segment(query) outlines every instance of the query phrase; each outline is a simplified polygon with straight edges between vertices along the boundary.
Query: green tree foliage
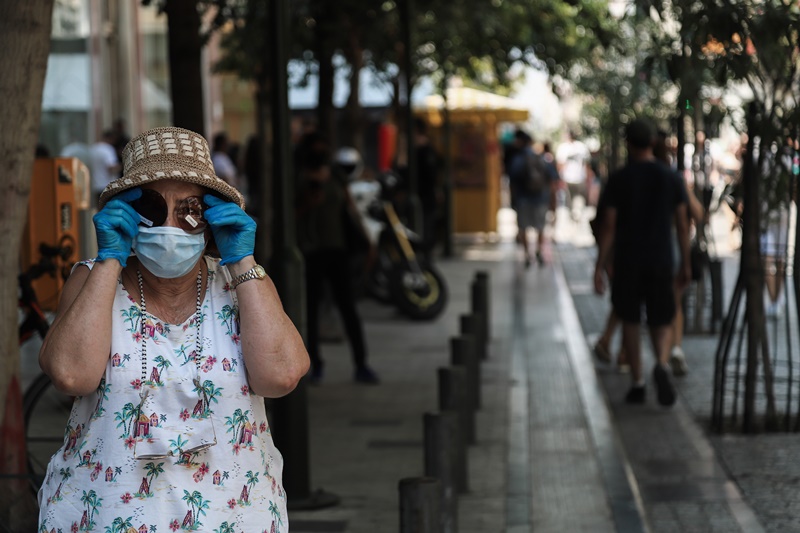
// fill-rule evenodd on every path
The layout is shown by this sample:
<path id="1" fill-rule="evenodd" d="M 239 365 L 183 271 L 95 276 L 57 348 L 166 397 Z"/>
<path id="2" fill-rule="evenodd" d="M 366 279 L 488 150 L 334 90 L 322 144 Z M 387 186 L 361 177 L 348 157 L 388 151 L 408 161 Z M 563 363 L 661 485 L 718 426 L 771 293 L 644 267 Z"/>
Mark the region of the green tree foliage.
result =
<path id="1" fill-rule="evenodd" d="M 461 76 L 483 86 L 502 87 L 511 83 L 507 73 L 515 62 L 523 61 L 544 69 L 554 75 L 565 75 L 576 61 L 587 57 L 599 45 L 610 44 L 614 36 L 614 23 L 608 18 L 606 0 L 473 0 L 458 2 L 439 0 L 416 0 L 413 4 L 413 29 L 414 79 L 444 71 Z M 292 3 L 292 56 L 307 61 L 309 73 L 316 72 L 317 65 L 337 53 L 344 57 L 353 73 L 363 67 L 370 68 L 390 79 L 397 77 L 402 47 L 400 0 L 373 1 L 345 0 L 334 2 L 323 0 L 297 0 Z M 239 0 L 245 7 L 237 11 L 238 16 L 225 39 L 226 56 L 218 67 L 252 77 L 254 64 L 263 56 L 263 48 L 256 43 L 265 39 L 263 32 L 266 0 Z"/>
<path id="2" fill-rule="evenodd" d="M 673 114 L 675 99 L 670 100 L 663 95 L 674 92 L 674 85 L 669 76 L 665 61 L 656 59 L 665 55 L 661 26 L 641 10 L 630 9 L 619 19 L 614 19 L 613 36 L 609 41 L 590 50 L 586 56 L 576 60 L 565 76 L 584 99 L 584 112 L 579 126 L 583 133 L 598 138 L 604 150 L 609 169 L 613 170 L 622 164 L 621 149 L 621 131 L 625 124 L 637 117 L 646 117 L 664 127 Z"/>
<path id="3" fill-rule="evenodd" d="M 672 37 L 671 53 L 666 59 L 674 78 L 685 83 L 684 92 L 698 95 L 705 112 L 709 112 L 708 102 L 703 97 L 716 92 L 735 91 L 754 104 L 759 117 L 755 124 L 756 130 L 747 133 L 759 137 L 761 149 L 757 170 L 768 183 L 763 188 L 766 193 L 765 205 L 774 206 L 786 197 L 788 184 L 791 178 L 791 165 L 782 164 L 774 154 L 787 143 L 787 138 L 796 138 L 800 122 L 800 109 L 797 104 L 800 81 L 800 5 L 786 0 L 763 0 L 699 2 L 684 0 L 655 4 L 652 10 L 661 22 L 677 29 L 666 37 Z M 734 124 L 743 127 L 741 110 L 734 110 Z"/>
<path id="4" fill-rule="evenodd" d="M 155 4 L 160 12 L 167 14 L 168 34 L 168 50 L 170 69 L 170 89 L 172 97 L 172 121 L 174 125 L 198 132 L 204 133 L 204 110 L 202 88 L 202 49 L 210 35 L 235 14 L 238 0 L 141 0 L 144 6 Z M 210 22 L 203 28 L 203 20 Z"/>
<path id="5" fill-rule="evenodd" d="M 417 3 L 418 15 L 418 66 L 421 74 L 447 73 L 457 75 L 477 85 L 495 89 L 507 87 L 515 81 L 508 76 L 513 64 L 521 61 L 547 71 L 550 75 L 565 76 L 576 62 L 589 57 L 598 46 L 609 45 L 614 38 L 615 24 L 608 16 L 606 0 L 503 0 L 460 2 L 448 2 L 444 0 L 421 0 Z"/>

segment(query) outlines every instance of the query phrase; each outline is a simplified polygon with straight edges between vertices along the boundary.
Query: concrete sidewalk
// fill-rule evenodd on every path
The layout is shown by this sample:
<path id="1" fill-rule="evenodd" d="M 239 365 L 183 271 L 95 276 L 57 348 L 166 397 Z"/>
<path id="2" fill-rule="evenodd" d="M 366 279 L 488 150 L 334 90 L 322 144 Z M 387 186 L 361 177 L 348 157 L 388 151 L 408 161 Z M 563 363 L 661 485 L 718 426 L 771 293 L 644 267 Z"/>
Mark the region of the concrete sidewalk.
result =
<path id="1" fill-rule="evenodd" d="M 512 243 L 460 245 L 457 258 L 437 262 L 447 279 L 451 297 L 446 313 L 432 323 L 409 322 L 391 309 L 366 300 L 361 302 L 371 363 L 384 382 L 371 388 L 353 384 L 348 344 L 325 344 L 326 376 L 322 385 L 309 388 L 312 486 L 339 495 L 340 505 L 317 511 L 289 512 L 292 533 L 329 532 L 368 533 L 397 531 L 399 527 L 398 481 L 403 478 L 423 475 L 423 413 L 437 411 L 436 369 L 450 364 L 449 339 L 459 334 L 459 315 L 470 313 L 470 284 L 478 270 L 487 272 L 490 278 L 491 334 L 488 360 L 482 363 L 482 407 L 476 417 L 478 443 L 469 448 L 469 493 L 459 497 L 459 532 L 478 532 L 647 531 L 636 487 L 622 449 L 558 262 L 523 270 Z"/>
<path id="2" fill-rule="evenodd" d="M 798 440 L 797 433 L 765 433 L 746 435 L 733 432 L 722 435 L 711 433 L 710 424 L 716 352 L 719 341 L 718 334 L 686 334 L 683 344 L 690 370 L 687 376 L 674 379 L 679 400 L 673 409 L 662 409 L 655 401 L 655 392 L 650 383 L 648 403 L 645 407 L 625 405 L 623 399 L 631 378 L 620 374 L 611 366 L 597 363 L 597 373 L 611 408 L 615 424 L 639 488 L 648 523 L 652 532 L 760 532 L 791 533 L 800 531 L 800 500 L 797 496 L 800 485 L 800 463 L 795 459 Z M 583 329 L 587 346 L 592 346 L 602 330 L 609 310 L 609 297 L 601 298 L 592 293 L 592 274 L 596 251 L 586 224 L 561 233 L 557 249 Z M 739 271 L 739 253 L 732 245 L 737 240 L 730 233 L 730 221 L 720 212 L 712 217 L 711 234 L 716 242 L 714 248 L 723 266 L 723 312 L 727 313 L 733 288 Z M 648 338 L 642 338 L 646 376 L 649 382 L 654 361 Z M 611 352 L 616 353 L 620 340 L 618 332 Z"/>

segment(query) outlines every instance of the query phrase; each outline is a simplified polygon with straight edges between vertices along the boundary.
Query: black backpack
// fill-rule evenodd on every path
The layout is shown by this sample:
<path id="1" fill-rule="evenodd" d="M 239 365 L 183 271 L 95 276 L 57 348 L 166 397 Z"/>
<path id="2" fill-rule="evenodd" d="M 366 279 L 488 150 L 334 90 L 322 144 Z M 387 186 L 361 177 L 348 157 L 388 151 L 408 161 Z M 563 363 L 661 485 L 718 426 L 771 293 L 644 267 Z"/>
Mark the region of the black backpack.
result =
<path id="1" fill-rule="evenodd" d="M 525 191 L 531 194 L 540 194 L 547 188 L 548 184 L 547 170 L 545 162 L 541 155 L 531 152 L 526 152 L 526 159 L 527 175 L 523 184 Z"/>

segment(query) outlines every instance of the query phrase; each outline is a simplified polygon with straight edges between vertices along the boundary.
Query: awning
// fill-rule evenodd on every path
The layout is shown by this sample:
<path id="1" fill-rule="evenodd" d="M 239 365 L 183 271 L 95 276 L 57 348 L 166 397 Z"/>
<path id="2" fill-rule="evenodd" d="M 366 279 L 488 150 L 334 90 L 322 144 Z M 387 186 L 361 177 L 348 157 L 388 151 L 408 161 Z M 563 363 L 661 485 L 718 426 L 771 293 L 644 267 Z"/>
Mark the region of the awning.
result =
<path id="1" fill-rule="evenodd" d="M 528 119 L 529 112 L 525 105 L 513 99 L 492 93 L 468 87 L 452 87 L 447 90 L 447 108 L 452 120 L 466 119 L 472 116 L 476 117 L 481 114 L 491 115 L 498 122 L 522 122 Z M 430 95 L 424 99 L 421 105 L 415 106 L 414 110 L 416 114 L 426 116 L 430 122 L 437 122 L 441 119 L 440 115 L 444 107 L 444 98 L 440 95 Z"/>

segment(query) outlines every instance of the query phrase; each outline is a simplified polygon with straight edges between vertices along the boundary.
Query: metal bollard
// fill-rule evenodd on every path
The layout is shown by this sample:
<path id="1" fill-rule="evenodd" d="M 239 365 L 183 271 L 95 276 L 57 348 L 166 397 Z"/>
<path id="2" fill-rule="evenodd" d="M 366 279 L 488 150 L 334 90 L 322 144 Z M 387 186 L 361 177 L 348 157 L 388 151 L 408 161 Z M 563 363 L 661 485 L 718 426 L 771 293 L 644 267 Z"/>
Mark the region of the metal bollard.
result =
<path id="1" fill-rule="evenodd" d="M 475 349 L 478 362 L 486 359 L 486 346 L 485 342 L 482 342 L 482 337 L 480 331 L 481 327 L 481 317 L 474 314 L 469 314 L 467 315 L 460 315 L 460 331 L 461 335 L 472 335 L 475 340 Z"/>
<path id="2" fill-rule="evenodd" d="M 473 411 L 480 409 L 481 403 L 481 387 L 480 364 L 476 352 L 474 335 L 462 335 L 458 337 L 451 337 L 450 341 L 451 355 L 451 365 L 464 367 L 466 371 L 466 382 L 467 406 Z M 471 444 L 475 443 L 474 429 L 472 435 L 468 435 L 467 443 Z"/>
<path id="3" fill-rule="evenodd" d="M 398 485 L 400 504 L 400 533 L 442 533 L 441 522 L 441 482 L 437 479 L 429 477 L 402 478 Z"/>
<path id="4" fill-rule="evenodd" d="M 490 284 L 489 273 L 485 271 L 477 271 L 474 282 L 476 287 L 476 294 L 477 302 L 473 301 L 473 310 L 480 310 L 484 318 L 484 328 L 485 338 L 488 343 L 491 339 L 491 329 L 490 289 Z M 474 307 L 477 303 L 478 307 Z"/>
<path id="5" fill-rule="evenodd" d="M 471 317 L 467 319 L 468 323 L 464 327 L 465 331 L 462 332 L 466 334 L 466 329 L 471 329 L 476 338 L 476 346 L 479 347 L 479 362 L 488 359 L 488 345 L 485 333 L 484 315 L 481 313 L 473 311 L 470 315 L 463 315 Z"/>
<path id="6" fill-rule="evenodd" d="M 458 435 L 458 414 L 453 412 L 424 413 L 424 459 L 426 476 L 438 478 L 441 483 L 441 502 L 440 513 L 442 533 L 458 533 L 458 505 L 456 483 L 456 463 Z"/>
<path id="7" fill-rule="evenodd" d="M 481 360 L 488 358 L 488 309 L 486 308 L 485 295 L 481 289 L 479 282 L 477 280 L 470 284 L 471 302 L 471 314 L 475 317 L 476 323 L 476 335 L 478 339 L 478 344 L 485 347 L 482 354 Z"/>
<path id="8" fill-rule="evenodd" d="M 455 467 L 456 475 L 456 489 L 460 495 L 468 492 L 468 468 L 467 437 L 468 431 L 474 436 L 474 412 L 466 405 L 466 368 L 457 366 L 437 369 L 438 382 L 439 408 L 441 412 L 455 412 L 458 416 L 458 433 L 456 463 Z"/>

